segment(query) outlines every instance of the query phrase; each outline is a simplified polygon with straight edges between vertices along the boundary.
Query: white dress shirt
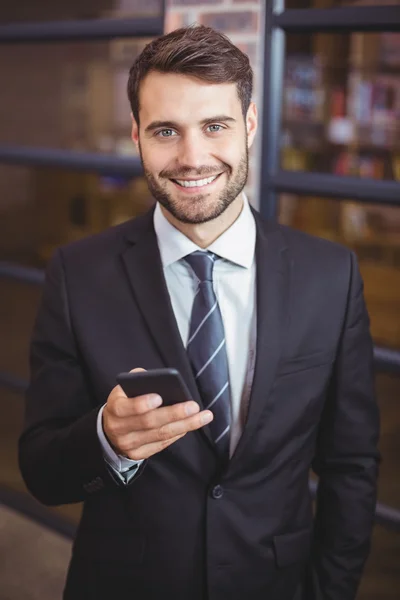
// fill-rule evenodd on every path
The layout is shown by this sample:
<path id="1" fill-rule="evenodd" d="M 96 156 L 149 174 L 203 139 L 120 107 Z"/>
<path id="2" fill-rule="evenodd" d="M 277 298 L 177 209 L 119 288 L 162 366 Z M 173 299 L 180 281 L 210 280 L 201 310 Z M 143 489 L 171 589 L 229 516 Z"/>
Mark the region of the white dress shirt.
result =
<path id="1" fill-rule="evenodd" d="M 243 430 L 250 394 L 255 362 L 256 336 L 256 266 L 255 255 L 256 233 L 255 221 L 247 199 L 243 193 L 243 208 L 237 220 L 216 240 L 206 249 L 221 257 L 215 262 L 213 276 L 213 285 L 220 308 L 225 331 L 227 356 L 230 381 L 232 416 L 230 440 L 230 455 L 232 456 Z M 154 213 L 154 225 L 166 282 L 178 328 L 184 345 L 186 348 L 189 335 L 191 313 L 195 294 L 198 287 L 198 279 L 184 257 L 191 253 L 202 249 L 167 221 L 158 203 Z M 115 453 L 106 439 L 102 427 L 102 415 L 103 407 L 100 411 L 97 423 L 97 432 L 105 455 L 105 459 L 118 475 L 132 469 L 132 477 L 136 470 L 132 467 L 139 466 L 144 461 L 134 461 Z"/>

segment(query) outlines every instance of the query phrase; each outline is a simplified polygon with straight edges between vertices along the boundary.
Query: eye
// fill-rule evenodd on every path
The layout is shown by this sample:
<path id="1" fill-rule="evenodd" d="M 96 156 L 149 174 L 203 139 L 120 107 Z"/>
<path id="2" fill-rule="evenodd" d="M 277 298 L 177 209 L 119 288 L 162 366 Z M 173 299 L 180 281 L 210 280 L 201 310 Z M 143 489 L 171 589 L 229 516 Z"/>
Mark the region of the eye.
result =
<path id="1" fill-rule="evenodd" d="M 222 130 L 224 128 L 221 125 L 217 124 L 212 124 L 208 126 L 208 128 L 211 132 L 212 133 L 216 133 Z"/>
<path id="2" fill-rule="evenodd" d="M 154 134 L 158 137 L 166 138 L 171 137 L 175 134 L 174 130 L 170 129 L 164 129 L 159 131 Z"/>

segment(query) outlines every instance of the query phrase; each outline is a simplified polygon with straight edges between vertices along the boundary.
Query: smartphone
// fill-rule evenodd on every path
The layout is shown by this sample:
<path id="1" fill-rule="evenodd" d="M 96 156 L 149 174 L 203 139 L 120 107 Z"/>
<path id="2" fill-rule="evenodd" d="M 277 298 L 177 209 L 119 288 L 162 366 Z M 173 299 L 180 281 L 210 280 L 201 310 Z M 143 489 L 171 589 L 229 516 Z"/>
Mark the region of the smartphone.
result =
<path id="1" fill-rule="evenodd" d="M 178 370 L 171 368 L 162 368 L 132 373 L 128 372 L 121 373 L 117 375 L 117 382 L 128 397 L 134 397 L 152 393 L 160 395 L 163 401 L 164 406 L 192 400 L 191 395 L 181 375 Z"/>

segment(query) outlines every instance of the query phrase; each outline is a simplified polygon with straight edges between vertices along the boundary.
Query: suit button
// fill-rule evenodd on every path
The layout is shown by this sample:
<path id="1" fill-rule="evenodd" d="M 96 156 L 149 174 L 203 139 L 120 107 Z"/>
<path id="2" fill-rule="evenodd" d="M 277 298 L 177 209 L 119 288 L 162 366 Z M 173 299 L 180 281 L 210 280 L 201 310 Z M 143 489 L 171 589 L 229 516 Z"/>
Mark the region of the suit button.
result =
<path id="1" fill-rule="evenodd" d="M 222 498 L 224 491 L 223 493 L 223 489 L 221 485 L 215 485 L 211 492 L 211 496 L 215 499 L 219 499 Z"/>

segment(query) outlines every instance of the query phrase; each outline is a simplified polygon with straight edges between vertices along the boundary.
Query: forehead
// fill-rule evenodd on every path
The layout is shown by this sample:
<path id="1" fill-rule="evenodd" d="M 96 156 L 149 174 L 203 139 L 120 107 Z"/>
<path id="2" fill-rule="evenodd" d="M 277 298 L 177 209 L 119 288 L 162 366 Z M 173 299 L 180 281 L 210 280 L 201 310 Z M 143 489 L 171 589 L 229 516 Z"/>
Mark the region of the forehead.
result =
<path id="1" fill-rule="evenodd" d="M 155 119 L 165 120 L 200 119 L 210 114 L 210 110 L 215 114 L 225 114 L 235 117 L 241 112 L 241 104 L 238 96 L 236 83 L 213 84 L 194 77 L 181 74 L 150 72 L 142 82 L 140 88 L 140 122 Z"/>

